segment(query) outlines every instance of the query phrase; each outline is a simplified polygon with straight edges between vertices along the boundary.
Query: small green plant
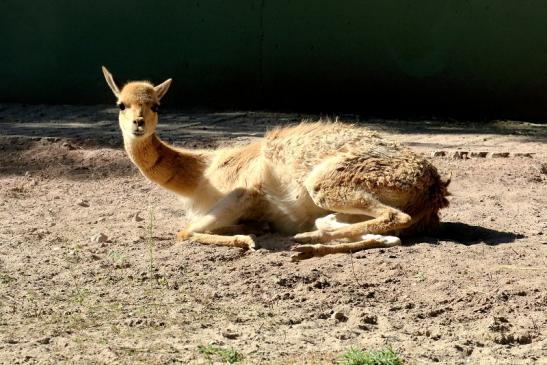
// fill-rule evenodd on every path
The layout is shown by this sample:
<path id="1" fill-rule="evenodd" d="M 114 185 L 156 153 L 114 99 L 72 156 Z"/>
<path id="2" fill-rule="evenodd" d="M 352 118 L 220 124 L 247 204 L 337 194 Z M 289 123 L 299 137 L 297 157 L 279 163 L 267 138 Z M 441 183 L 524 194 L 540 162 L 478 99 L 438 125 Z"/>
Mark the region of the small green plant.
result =
<path id="1" fill-rule="evenodd" d="M 78 263 L 82 260 L 81 254 L 82 250 L 81 249 L 81 245 L 77 243 L 73 245 L 71 249 L 67 249 L 64 254 L 66 260 L 71 263 Z"/>
<path id="2" fill-rule="evenodd" d="M 89 291 L 85 289 L 79 288 L 81 287 L 76 287 L 76 288 L 73 293 L 73 301 L 79 305 L 82 306 L 84 303 L 89 294 Z"/>
<path id="3" fill-rule="evenodd" d="M 426 276 L 425 273 L 421 272 L 418 272 L 416 275 L 416 279 L 418 282 L 422 282 L 426 280 Z"/>
<path id="4" fill-rule="evenodd" d="M 225 363 L 232 364 L 243 360 L 243 355 L 235 349 L 231 347 L 229 348 L 218 347 L 213 345 L 209 345 L 205 346 L 199 345 L 198 347 L 198 351 L 211 365 L 214 359 L 216 358 Z"/>
<path id="5" fill-rule="evenodd" d="M 124 255 L 116 251 L 113 250 L 112 249 L 108 255 L 113 265 L 116 269 L 125 268 L 129 266 L 129 263 Z"/>
<path id="6" fill-rule="evenodd" d="M 339 365 L 401 365 L 405 362 L 395 353 L 391 347 L 387 347 L 379 351 L 363 351 L 352 347 L 344 353 L 339 361 Z"/>
<path id="7" fill-rule="evenodd" d="M 154 213 L 151 207 L 149 207 L 149 223 L 147 227 L 147 235 L 146 239 L 148 248 L 149 258 L 149 277 L 150 281 L 154 278 L 154 252 L 155 248 L 154 233 Z"/>
<path id="8" fill-rule="evenodd" d="M 14 278 L 7 274 L 1 273 L 0 276 L 0 283 L 3 284 L 8 284 L 12 282 L 16 282 L 18 280 Z"/>
<path id="9" fill-rule="evenodd" d="M 37 317 L 39 316 L 41 312 L 38 300 L 36 299 L 36 295 L 33 291 L 29 290 L 24 297 L 23 306 L 24 309 L 25 307 L 25 317 Z"/>

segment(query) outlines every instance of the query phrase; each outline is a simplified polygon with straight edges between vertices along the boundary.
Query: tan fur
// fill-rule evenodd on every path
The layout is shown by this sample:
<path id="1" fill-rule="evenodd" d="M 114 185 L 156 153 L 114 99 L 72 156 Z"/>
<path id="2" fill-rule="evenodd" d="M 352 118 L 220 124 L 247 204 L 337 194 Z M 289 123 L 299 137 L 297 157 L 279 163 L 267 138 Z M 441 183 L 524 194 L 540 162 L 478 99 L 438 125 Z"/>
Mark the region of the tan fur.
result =
<path id="1" fill-rule="evenodd" d="M 144 175 L 161 186 L 184 197 L 192 222 L 176 236 L 180 239 L 192 239 L 200 243 L 254 248 L 253 238 L 247 235 L 223 236 L 214 233 L 234 232 L 242 221 L 268 222 L 275 230 L 287 234 L 294 234 L 297 241 L 306 244 L 295 247 L 299 258 L 342 252 L 350 252 L 373 247 L 387 247 L 401 242 L 397 238 L 384 235 L 424 232 L 438 224 L 438 210 L 448 206 L 447 191 L 448 181 L 442 181 L 435 167 L 423 157 L 362 127 L 332 121 L 304 122 L 296 126 L 274 129 L 259 141 L 246 146 L 197 151 L 170 147 L 155 136 L 158 115 L 150 109 L 158 103 L 169 87 L 170 79 L 155 87 L 147 82 L 130 82 L 119 90 L 109 72 L 103 68 L 107 83 L 125 108 L 118 117 L 128 155 Z M 335 240 L 336 244 L 324 244 Z"/>

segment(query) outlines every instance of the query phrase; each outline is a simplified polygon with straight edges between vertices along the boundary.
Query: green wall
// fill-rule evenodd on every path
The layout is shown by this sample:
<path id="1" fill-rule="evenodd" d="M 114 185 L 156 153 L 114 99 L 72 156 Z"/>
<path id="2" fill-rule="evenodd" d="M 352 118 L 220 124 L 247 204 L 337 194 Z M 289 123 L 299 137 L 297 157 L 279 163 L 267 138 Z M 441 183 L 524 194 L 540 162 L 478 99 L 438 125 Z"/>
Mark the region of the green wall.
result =
<path id="1" fill-rule="evenodd" d="M 111 102 L 112 98 L 102 79 L 99 66 L 105 64 L 119 80 L 147 78 L 156 83 L 173 76 L 174 83 L 166 101 L 171 106 L 189 107 L 268 108 L 291 108 L 322 111 L 341 110 L 399 115 L 408 114 L 463 114 L 505 117 L 547 117 L 547 3 L 543 0 L 388 0 L 366 1 L 253 0 L 137 1 L 0 0 L 0 100 L 34 103 L 86 103 Z"/>

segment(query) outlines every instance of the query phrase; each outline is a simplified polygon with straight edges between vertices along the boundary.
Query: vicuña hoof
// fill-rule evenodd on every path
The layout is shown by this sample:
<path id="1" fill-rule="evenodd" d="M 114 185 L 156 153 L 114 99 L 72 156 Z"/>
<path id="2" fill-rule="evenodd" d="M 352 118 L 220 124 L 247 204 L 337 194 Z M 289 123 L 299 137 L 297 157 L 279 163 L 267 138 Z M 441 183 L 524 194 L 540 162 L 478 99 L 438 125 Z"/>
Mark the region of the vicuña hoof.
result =
<path id="1" fill-rule="evenodd" d="M 290 251 L 297 252 L 299 253 L 291 258 L 292 261 L 299 261 L 311 258 L 317 256 L 321 256 L 318 252 L 318 248 L 324 246 L 322 245 L 303 244 L 305 245 L 300 245 L 294 246 Z"/>
<path id="2" fill-rule="evenodd" d="M 232 237 L 236 238 L 235 239 L 235 244 L 234 246 L 242 248 L 245 248 L 250 250 L 253 251 L 256 249 L 256 244 L 254 240 L 254 235 L 236 235 Z"/>
<path id="3" fill-rule="evenodd" d="M 181 241 L 189 239 L 191 237 L 192 233 L 186 230 L 182 230 L 178 232 L 177 232 L 176 236 L 176 240 Z"/>
<path id="4" fill-rule="evenodd" d="M 361 239 L 364 241 L 376 241 L 385 247 L 401 246 L 401 241 L 399 237 L 393 236 L 388 236 L 373 234 L 364 234 L 366 235 L 362 235 Z"/>
<path id="5" fill-rule="evenodd" d="M 320 242 L 326 242 L 330 240 L 330 239 L 327 232 L 317 231 L 313 231 L 311 232 L 307 232 L 296 234 L 293 238 L 296 242 L 301 243 L 308 244 Z"/>

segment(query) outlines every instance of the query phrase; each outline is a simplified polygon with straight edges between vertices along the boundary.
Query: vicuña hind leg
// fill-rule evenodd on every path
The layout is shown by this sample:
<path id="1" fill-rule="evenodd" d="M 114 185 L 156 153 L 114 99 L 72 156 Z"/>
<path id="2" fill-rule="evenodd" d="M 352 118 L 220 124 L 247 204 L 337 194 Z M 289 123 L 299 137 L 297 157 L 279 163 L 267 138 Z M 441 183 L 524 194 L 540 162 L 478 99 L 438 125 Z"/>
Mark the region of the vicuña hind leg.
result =
<path id="1" fill-rule="evenodd" d="M 374 210 L 368 209 L 362 209 L 359 215 L 364 215 L 371 216 L 374 218 L 354 223 L 341 223 L 337 221 L 331 224 L 333 229 L 326 230 L 322 229 L 314 231 L 298 234 L 294 236 L 296 241 L 302 243 L 308 243 L 327 242 L 335 240 L 346 239 L 356 241 L 366 234 L 384 234 L 399 230 L 408 227 L 411 222 L 410 216 L 397 209 L 386 206 L 381 203 L 377 202 L 378 206 Z M 351 211 L 356 211 L 356 208 L 352 208 Z"/>
<path id="2" fill-rule="evenodd" d="M 334 228 L 331 230 L 320 230 L 298 234 L 294 237 L 297 242 L 303 243 L 326 242 L 343 239 L 351 240 L 348 242 L 338 242 L 328 245 L 320 243 L 298 245 L 292 249 L 300 253 L 294 259 L 299 260 L 336 253 L 348 253 L 368 249 L 389 247 L 400 245 L 401 241 L 398 237 L 381 235 L 388 232 L 404 228 L 410 224 L 410 216 L 393 208 L 386 209 L 375 218 L 357 223 L 344 223 L 334 220 L 328 216 L 321 219 L 319 226 L 326 228 Z M 372 211 L 363 211 L 363 214 L 371 215 Z M 331 220 L 326 224 L 325 220 Z"/>
<path id="3" fill-rule="evenodd" d="M 371 219 L 370 217 L 358 215 L 350 215 L 342 213 L 333 213 L 321 218 L 316 219 L 315 224 L 319 231 L 332 231 L 349 226 L 352 224 Z M 376 234 L 364 234 L 361 238 L 361 240 L 375 240 L 382 241 L 385 246 L 394 246 L 400 244 L 400 239 L 395 236 L 388 236 Z"/>
<path id="4" fill-rule="evenodd" d="M 307 243 L 309 244 L 296 246 L 293 250 L 301 253 L 295 259 L 302 259 L 314 256 L 320 256 L 333 253 L 353 252 L 370 248 L 388 247 L 400 244 L 398 237 L 382 235 L 408 227 L 411 223 L 411 216 L 395 208 L 385 205 L 366 192 L 355 191 L 342 197 L 336 193 L 340 190 L 330 188 L 330 194 L 322 194 L 321 189 L 315 189 L 310 194 L 317 205 L 337 213 L 319 219 L 316 223 L 318 230 L 295 235 L 295 240 L 300 243 Z M 330 245 L 319 244 L 337 240 L 347 240 L 351 242 L 337 243 Z"/>

